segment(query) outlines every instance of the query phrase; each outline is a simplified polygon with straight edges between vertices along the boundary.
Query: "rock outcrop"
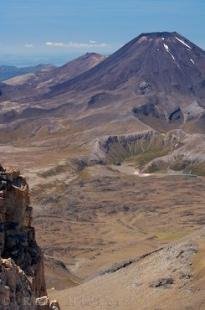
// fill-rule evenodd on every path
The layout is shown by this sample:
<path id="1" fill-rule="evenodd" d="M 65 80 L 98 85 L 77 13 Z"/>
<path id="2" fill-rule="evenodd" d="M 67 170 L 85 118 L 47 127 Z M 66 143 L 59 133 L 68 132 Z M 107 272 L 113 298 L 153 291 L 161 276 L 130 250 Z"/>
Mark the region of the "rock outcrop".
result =
<path id="1" fill-rule="evenodd" d="M 6 170 L 0 166 L 0 257 L 0 309 L 59 309 L 57 307 L 53 308 L 54 303 L 48 301 L 44 276 L 43 255 L 41 250 L 37 244 L 35 238 L 35 229 L 31 226 L 32 218 L 32 208 L 30 205 L 29 192 L 29 188 L 25 178 L 20 175 L 20 171 L 13 169 Z M 48 302 L 39 302 L 43 297 Z"/>

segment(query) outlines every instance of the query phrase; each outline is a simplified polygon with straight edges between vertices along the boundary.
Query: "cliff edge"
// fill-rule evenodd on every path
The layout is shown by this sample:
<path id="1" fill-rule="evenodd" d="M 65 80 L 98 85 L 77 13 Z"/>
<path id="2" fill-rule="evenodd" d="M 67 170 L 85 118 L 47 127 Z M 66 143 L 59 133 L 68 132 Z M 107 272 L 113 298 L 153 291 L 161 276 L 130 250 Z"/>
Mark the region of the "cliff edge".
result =
<path id="1" fill-rule="evenodd" d="M 58 310 L 60 305 L 55 301 L 50 302 L 47 294 L 44 273 L 43 255 L 35 239 L 35 229 L 31 226 L 32 220 L 32 207 L 30 206 L 29 187 L 24 177 L 20 175 L 20 171 L 13 169 L 5 169 L 0 165 L 0 309 L 6 310 L 29 309 L 31 310 L 36 309 L 46 309 Z"/>

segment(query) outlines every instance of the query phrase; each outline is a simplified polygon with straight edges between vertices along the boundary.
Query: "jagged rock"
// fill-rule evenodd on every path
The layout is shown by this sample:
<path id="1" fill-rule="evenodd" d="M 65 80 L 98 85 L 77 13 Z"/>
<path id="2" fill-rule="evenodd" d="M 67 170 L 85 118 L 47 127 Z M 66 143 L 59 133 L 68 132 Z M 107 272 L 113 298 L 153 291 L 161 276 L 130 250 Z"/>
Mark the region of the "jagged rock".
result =
<path id="1" fill-rule="evenodd" d="M 6 309 L 4 310 L 10 309 L 14 310 L 19 309 L 31 309 L 31 310 L 35 309 L 35 297 L 32 293 L 32 288 L 31 284 L 29 280 L 25 274 L 14 262 L 14 261 L 10 259 L 1 259 L 0 262 L 0 309 Z"/>
<path id="2" fill-rule="evenodd" d="M 59 310 L 60 308 L 60 307 L 57 301 L 55 300 L 50 302 L 48 297 L 46 296 L 41 297 L 36 299 L 36 304 L 37 310 Z"/>
<path id="3" fill-rule="evenodd" d="M 49 307 L 50 305 L 50 310 L 59 310 L 60 308 L 59 303 L 55 300 L 53 302 L 52 300 L 50 304 Z"/>
<path id="4" fill-rule="evenodd" d="M 139 83 L 139 86 L 138 86 L 141 93 L 142 94 L 146 94 L 150 92 L 151 90 L 151 86 L 148 82 L 144 81 L 143 81 Z"/>
<path id="5" fill-rule="evenodd" d="M 44 297 L 37 298 L 36 301 L 37 310 L 48 310 L 49 308 L 49 298 L 46 296 L 42 296 Z"/>
<path id="6" fill-rule="evenodd" d="M 39 304 L 43 300 L 48 300 L 47 305 L 38 309 L 51 309 L 49 300 L 47 296 L 44 274 L 43 254 L 36 242 L 35 235 L 35 229 L 31 226 L 32 222 L 32 208 L 30 205 L 29 188 L 25 178 L 21 176 L 19 170 L 11 168 L 6 170 L 0 166 L 0 257 L 0 309 L 32 309 L 36 309 L 36 299 Z"/>

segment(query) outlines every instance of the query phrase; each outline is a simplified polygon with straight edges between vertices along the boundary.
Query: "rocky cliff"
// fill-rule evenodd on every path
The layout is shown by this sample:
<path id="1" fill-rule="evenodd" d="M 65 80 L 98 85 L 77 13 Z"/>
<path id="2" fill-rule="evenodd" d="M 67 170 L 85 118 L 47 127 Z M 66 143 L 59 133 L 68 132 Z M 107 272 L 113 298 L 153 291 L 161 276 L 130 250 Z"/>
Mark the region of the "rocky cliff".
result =
<path id="1" fill-rule="evenodd" d="M 21 176 L 19 171 L 14 169 L 5 169 L 0 166 L 0 257 L 0 309 L 11 309 L 15 310 L 20 309 L 59 309 L 57 302 L 50 302 L 47 296 L 44 274 L 43 257 L 41 250 L 37 244 L 35 238 L 35 229 L 31 226 L 32 218 L 32 208 L 30 205 L 29 192 L 29 188 L 25 178 Z"/>

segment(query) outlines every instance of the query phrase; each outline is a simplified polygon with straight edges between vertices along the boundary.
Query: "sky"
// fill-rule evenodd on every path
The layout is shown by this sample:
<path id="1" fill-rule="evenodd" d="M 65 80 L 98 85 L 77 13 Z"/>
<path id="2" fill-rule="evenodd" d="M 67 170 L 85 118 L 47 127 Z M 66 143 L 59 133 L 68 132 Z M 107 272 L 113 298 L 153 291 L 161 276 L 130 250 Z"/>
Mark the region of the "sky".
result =
<path id="1" fill-rule="evenodd" d="M 205 0 L 0 0 L 0 64 L 30 65 L 42 62 L 60 64 L 87 52 L 96 52 L 108 55 L 138 35 L 143 32 L 168 31 L 177 31 L 201 47 L 205 49 Z"/>

